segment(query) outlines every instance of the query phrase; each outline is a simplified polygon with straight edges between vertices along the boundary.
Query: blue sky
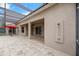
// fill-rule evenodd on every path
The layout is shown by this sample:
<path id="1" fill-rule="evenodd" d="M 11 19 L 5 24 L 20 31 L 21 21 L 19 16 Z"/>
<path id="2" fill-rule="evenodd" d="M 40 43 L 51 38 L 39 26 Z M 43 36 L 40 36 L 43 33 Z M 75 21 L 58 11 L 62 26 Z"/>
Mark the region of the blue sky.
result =
<path id="1" fill-rule="evenodd" d="M 9 9 L 17 12 L 20 13 L 27 15 L 29 12 L 30 11 L 26 11 L 20 8 L 12 3 L 9 3 Z M 26 7 L 27 7 L 32 10 L 34 10 L 38 8 L 43 4 L 41 3 L 20 3 L 23 5 Z"/>

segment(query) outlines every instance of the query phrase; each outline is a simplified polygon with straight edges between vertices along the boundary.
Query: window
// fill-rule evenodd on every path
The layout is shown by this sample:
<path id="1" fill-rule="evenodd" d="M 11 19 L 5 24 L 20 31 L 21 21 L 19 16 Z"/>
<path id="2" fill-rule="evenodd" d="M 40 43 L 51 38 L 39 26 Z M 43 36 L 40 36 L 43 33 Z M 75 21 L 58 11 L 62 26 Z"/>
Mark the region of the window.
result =
<path id="1" fill-rule="evenodd" d="M 37 36 L 38 35 L 40 34 L 40 36 L 42 31 L 41 30 L 41 26 L 35 28 Z"/>
<path id="2" fill-rule="evenodd" d="M 24 27 L 21 27 L 21 32 L 24 33 Z"/>

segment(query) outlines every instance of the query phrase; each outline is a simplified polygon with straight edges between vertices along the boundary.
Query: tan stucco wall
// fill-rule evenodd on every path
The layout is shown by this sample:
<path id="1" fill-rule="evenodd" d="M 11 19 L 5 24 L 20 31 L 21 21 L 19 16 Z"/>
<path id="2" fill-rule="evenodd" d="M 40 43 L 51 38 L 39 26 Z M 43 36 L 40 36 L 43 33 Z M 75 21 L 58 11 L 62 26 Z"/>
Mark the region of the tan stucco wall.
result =
<path id="1" fill-rule="evenodd" d="M 75 4 L 59 4 L 58 6 L 54 6 L 54 7 L 49 9 L 49 11 L 46 11 L 45 18 L 45 44 L 54 48 L 62 51 L 72 55 L 75 55 L 76 51 L 75 53 L 76 50 L 74 49 L 76 48 L 75 44 L 76 36 L 75 32 L 76 30 L 75 31 L 76 27 L 75 28 L 76 24 L 75 26 L 76 20 L 75 16 L 76 17 L 75 15 L 77 14 L 75 13 L 76 11 Z M 56 22 L 59 20 L 64 20 L 64 42 L 65 43 L 61 44 L 55 42 L 56 38 Z"/>
<path id="2" fill-rule="evenodd" d="M 44 18 L 44 24 L 45 28 L 44 26 L 45 30 L 45 33 L 44 31 L 45 38 L 44 36 L 45 40 L 44 38 L 45 41 L 45 44 L 48 46 L 58 50 L 62 51 L 71 55 L 75 55 L 76 51 L 75 49 L 76 49 L 75 45 L 76 46 L 75 42 L 76 38 L 76 33 L 75 35 L 76 30 L 75 26 L 77 25 L 75 25 L 76 21 L 76 15 L 75 11 L 76 13 L 76 8 L 75 4 L 57 4 L 51 7 L 46 10 L 44 10 L 44 11 L 37 14 L 33 16 L 22 22 L 17 25 L 18 26 L 19 26 L 26 23 L 32 22 L 36 20 L 38 20 L 42 18 Z M 64 22 L 64 26 L 63 24 L 64 28 L 64 34 L 63 39 L 64 37 L 63 41 L 65 42 L 61 43 L 61 44 L 56 42 L 56 22 L 60 20 L 63 20 Z"/>
<path id="3" fill-rule="evenodd" d="M 26 25 L 23 25 L 19 26 L 19 34 L 22 35 L 26 36 Z M 24 33 L 21 32 L 21 27 L 24 27 Z"/>

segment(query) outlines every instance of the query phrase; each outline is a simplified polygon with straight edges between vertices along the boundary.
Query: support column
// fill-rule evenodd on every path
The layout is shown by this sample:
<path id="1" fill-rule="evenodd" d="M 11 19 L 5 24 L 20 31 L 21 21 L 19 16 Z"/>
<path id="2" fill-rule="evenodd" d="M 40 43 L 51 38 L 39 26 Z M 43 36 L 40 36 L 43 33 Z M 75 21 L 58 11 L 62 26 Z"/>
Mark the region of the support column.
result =
<path id="1" fill-rule="evenodd" d="M 18 26 L 16 29 L 16 35 L 20 34 L 18 32 Z"/>
<path id="2" fill-rule="evenodd" d="M 21 35 L 21 26 L 19 26 L 19 30 L 18 34 Z"/>
<path id="3" fill-rule="evenodd" d="M 26 24 L 26 36 L 28 36 L 28 24 Z"/>
<path id="4" fill-rule="evenodd" d="M 6 28 L 6 35 L 9 35 L 9 28 Z"/>
<path id="5" fill-rule="evenodd" d="M 28 26 L 28 37 L 30 40 L 31 36 L 31 23 L 29 21 Z"/>

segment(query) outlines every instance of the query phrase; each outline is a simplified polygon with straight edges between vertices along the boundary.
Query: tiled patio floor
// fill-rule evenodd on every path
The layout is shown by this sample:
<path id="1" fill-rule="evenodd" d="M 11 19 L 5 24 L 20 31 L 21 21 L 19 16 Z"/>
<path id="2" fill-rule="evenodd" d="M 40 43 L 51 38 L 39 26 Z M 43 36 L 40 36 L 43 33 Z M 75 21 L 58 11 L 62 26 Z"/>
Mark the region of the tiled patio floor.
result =
<path id="1" fill-rule="evenodd" d="M 27 39 L 27 37 L 21 36 L 11 36 L 13 37 L 9 36 L 0 36 L 0 55 L 3 56 L 59 56 L 68 55 L 66 54 L 61 52 L 48 47 L 41 43 L 37 41 L 30 39 L 32 40 Z"/>

